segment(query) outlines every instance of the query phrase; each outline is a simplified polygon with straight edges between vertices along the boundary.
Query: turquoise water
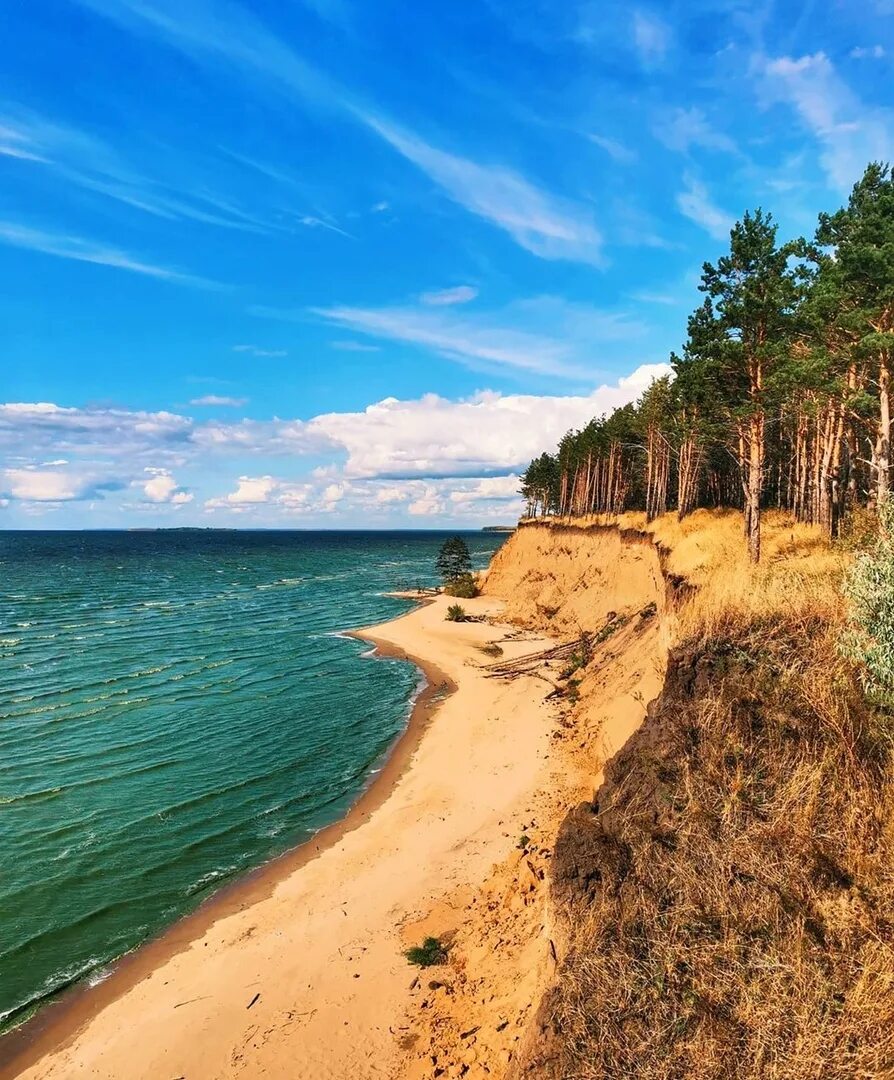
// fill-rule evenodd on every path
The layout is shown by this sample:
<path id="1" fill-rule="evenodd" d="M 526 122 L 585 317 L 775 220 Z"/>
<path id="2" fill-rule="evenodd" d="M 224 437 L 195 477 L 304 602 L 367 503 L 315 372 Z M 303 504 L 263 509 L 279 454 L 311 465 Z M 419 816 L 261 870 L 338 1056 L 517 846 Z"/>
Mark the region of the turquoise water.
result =
<path id="1" fill-rule="evenodd" d="M 223 882 L 301 842 L 346 811 L 405 724 L 420 673 L 406 661 L 362 659 L 368 647 L 337 632 L 395 616 L 409 606 L 380 592 L 434 580 L 434 558 L 445 534 L 173 531 L 138 533 L 0 533 L 0 1015 L 7 1025 L 27 1015 L 43 1000 L 80 978 L 102 978 L 104 966 L 192 908 Z M 502 538 L 480 533 L 465 535 L 477 565 L 485 565 Z"/>

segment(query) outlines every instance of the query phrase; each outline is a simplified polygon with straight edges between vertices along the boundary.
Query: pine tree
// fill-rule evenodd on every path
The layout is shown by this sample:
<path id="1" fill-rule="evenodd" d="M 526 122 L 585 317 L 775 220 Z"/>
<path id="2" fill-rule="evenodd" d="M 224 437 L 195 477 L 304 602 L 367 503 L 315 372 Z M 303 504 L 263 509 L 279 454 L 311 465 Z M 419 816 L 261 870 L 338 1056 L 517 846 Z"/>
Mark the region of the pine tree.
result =
<path id="1" fill-rule="evenodd" d="M 701 288 L 711 298 L 719 345 L 717 359 L 730 386 L 740 392 L 731 402 L 731 417 L 737 437 L 745 507 L 745 529 L 751 560 L 757 562 L 760 557 L 760 518 L 763 487 L 766 428 L 772 376 L 788 354 L 788 337 L 798 294 L 796 276 L 788 261 L 797 252 L 793 245 L 776 246 L 777 228 L 771 216 L 759 209 L 734 225 L 730 237 L 730 253 L 714 264 L 704 263 Z"/>
<path id="2" fill-rule="evenodd" d="M 472 563 L 468 547 L 463 539 L 457 535 L 447 539 L 442 546 L 437 557 L 436 564 L 437 572 L 445 584 L 450 584 L 471 573 Z"/>

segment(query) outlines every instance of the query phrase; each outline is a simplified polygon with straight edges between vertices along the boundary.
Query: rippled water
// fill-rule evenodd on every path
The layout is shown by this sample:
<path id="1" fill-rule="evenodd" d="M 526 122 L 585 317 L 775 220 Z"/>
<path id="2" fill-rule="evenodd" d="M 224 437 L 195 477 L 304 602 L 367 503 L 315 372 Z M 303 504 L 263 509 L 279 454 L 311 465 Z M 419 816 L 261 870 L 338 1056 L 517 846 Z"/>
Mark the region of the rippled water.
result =
<path id="1" fill-rule="evenodd" d="M 379 593 L 403 585 L 432 582 L 435 556 L 445 534 L 171 531 L 138 533 L 0 533 L 0 1016 L 8 1024 L 25 1016 L 42 1000 L 80 977 L 101 977 L 102 967 L 191 908 L 224 880 L 293 846 L 345 812 L 406 722 L 419 673 L 407 662 L 362 660 L 366 645 L 337 635 L 343 629 L 395 616 L 408 605 Z M 481 533 L 466 536 L 477 565 L 484 565 L 501 538 Z"/>

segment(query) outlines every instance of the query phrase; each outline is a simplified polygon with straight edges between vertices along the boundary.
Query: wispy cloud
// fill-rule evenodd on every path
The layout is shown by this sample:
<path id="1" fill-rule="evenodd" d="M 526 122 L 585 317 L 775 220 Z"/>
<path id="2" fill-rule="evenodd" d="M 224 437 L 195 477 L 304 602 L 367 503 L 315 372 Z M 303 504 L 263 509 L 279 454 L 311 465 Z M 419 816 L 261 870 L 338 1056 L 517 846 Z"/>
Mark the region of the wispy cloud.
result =
<path id="1" fill-rule="evenodd" d="M 601 265 L 602 237 L 588 210 L 539 188 L 512 170 L 498 165 L 484 165 L 437 148 L 415 135 L 370 114 L 361 114 L 363 120 L 386 141 L 439 185 L 450 199 L 509 234 L 521 247 L 542 258 L 569 260 Z"/>
<path id="2" fill-rule="evenodd" d="M 305 227 L 316 228 L 322 228 L 330 231 L 349 239 L 356 239 L 353 235 L 340 227 L 331 221 L 315 215 L 304 215 L 299 219 L 299 223 Z"/>
<path id="3" fill-rule="evenodd" d="M 694 147 L 734 154 L 739 154 L 738 147 L 729 136 L 714 129 L 701 109 L 694 107 L 689 109 L 677 108 L 661 116 L 655 128 L 655 136 L 670 149 L 687 154 Z"/>
<path id="4" fill-rule="evenodd" d="M 712 201 L 705 185 L 694 179 L 689 177 L 686 190 L 678 194 L 676 200 L 680 212 L 702 228 L 716 239 L 727 239 L 735 219 Z"/>
<path id="5" fill-rule="evenodd" d="M 67 259 L 112 267 L 175 283 L 213 289 L 222 288 L 218 283 L 173 269 L 143 261 L 119 249 L 76 236 L 51 233 L 23 226 L 16 223 L 0 221 L 0 243 Z"/>
<path id="6" fill-rule="evenodd" d="M 556 297 L 543 296 L 513 303 L 497 311 L 464 312 L 448 306 L 370 308 L 342 306 L 312 309 L 312 313 L 334 324 L 379 339 L 415 345 L 475 369 L 500 368 L 572 379 L 584 378 L 592 369 L 590 358 L 596 348 L 639 340 L 645 331 L 643 325 L 623 315 L 568 302 Z M 279 312 L 267 310 L 266 315 L 290 319 L 306 317 L 304 312 Z"/>
<path id="7" fill-rule="evenodd" d="M 819 142 L 821 163 L 831 183 L 844 192 L 859 178 L 868 161 L 894 159 L 894 108 L 870 106 L 862 102 L 838 74 L 832 62 L 824 52 L 799 57 L 758 58 L 755 65 L 765 94 L 770 101 L 782 102 L 794 108 L 805 126 Z"/>
<path id="8" fill-rule="evenodd" d="M 249 399 L 245 397 L 234 397 L 209 394 L 197 398 L 191 399 L 190 405 L 203 407 L 208 406 L 231 407 L 237 408 L 246 405 Z"/>
<path id="9" fill-rule="evenodd" d="M 233 352 L 245 353 L 258 358 L 280 358 L 288 355 L 287 350 L 281 349 L 267 349 L 251 344 L 240 344 L 233 346 Z"/>
<path id="10" fill-rule="evenodd" d="M 339 104 L 337 88 L 323 75 L 268 29 L 247 9 L 232 1 L 224 3 L 219 0 L 195 0 L 187 4 L 179 0 L 78 0 L 82 5 L 133 30 L 156 37 L 198 63 L 215 63 L 222 59 L 239 70 L 247 78 L 277 85 L 280 89 L 327 106 Z"/>
<path id="11" fill-rule="evenodd" d="M 614 160 L 623 164 L 630 164 L 637 160 L 637 153 L 617 140 L 593 133 L 589 133 L 587 137 L 591 142 L 599 147 L 604 151 Z"/>
<path id="12" fill-rule="evenodd" d="M 96 136 L 72 127 L 52 121 L 29 110 L 7 108 L 5 114 L 0 114 L 0 154 L 16 158 L 53 172 L 62 181 L 157 217 L 169 220 L 190 220 L 210 225 L 250 232 L 270 232 L 274 227 L 222 197 L 207 191 L 195 191 L 195 185 L 174 185 L 146 175 L 122 159 L 118 151 Z"/>
<path id="13" fill-rule="evenodd" d="M 381 347 L 376 345 L 350 340 L 339 340 L 330 342 L 330 347 L 341 351 L 352 352 L 368 352 L 372 353 L 381 351 Z"/>
<path id="14" fill-rule="evenodd" d="M 448 306 L 469 303 L 478 296 L 478 288 L 466 285 L 423 293 L 420 298 L 423 303 L 430 306 Z"/>
<path id="15" fill-rule="evenodd" d="M 599 265 L 602 239 L 587 209 L 543 190 L 506 166 L 479 163 L 437 148 L 411 132 L 386 121 L 356 100 L 355 96 L 320 73 L 243 8 L 234 3 L 223 4 L 210 0 L 185 5 L 178 0 L 79 0 L 84 5 L 127 26 L 149 32 L 198 62 L 225 62 L 253 80 L 343 114 L 367 126 L 435 181 L 450 199 L 508 233 L 523 248 L 542 258 L 571 260 Z M 308 215 L 305 224 L 324 224 Z"/>

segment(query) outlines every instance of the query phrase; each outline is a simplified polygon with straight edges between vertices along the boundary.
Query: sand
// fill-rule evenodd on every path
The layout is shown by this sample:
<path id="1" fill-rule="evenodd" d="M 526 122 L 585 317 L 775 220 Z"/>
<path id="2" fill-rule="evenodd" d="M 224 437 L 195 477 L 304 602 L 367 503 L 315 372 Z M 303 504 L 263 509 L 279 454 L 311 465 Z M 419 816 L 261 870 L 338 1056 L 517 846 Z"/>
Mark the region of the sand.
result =
<path id="1" fill-rule="evenodd" d="M 530 676 L 509 681 L 485 678 L 480 644 L 500 639 L 506 658 L 547 648 L 549 639 L 532 634 L 503 639 L 509 628 L 482 622 L 453 624 L 443 618 L 449 598 L 441 597 L 363 635 L 385 648 L 421 660 L 434 687 L 449 682 L 457 688 L 433 709 L 431 690 L 389 767 L 390 771 L 345 823 L 204 909 L 140 952 L 108 981 L 53 1010 L 22 1051 L 0 1074 L 33 1078 L 157 1078 L 281 1077 L 343 1080 L 406 1075 L 413 1045 L 412 1018 L 425 987 L 401 952 L 426 932 L 458 929 L 469 897 L 485 888 L 497 864 L 521 865 L 522 852 L 513 853 L 530 813 L 533 794 L 548 787 L 556 710 L 544 700 L 550 685 Z M 503 605 L 487 597 L 462 603 L 472 613 L 496 617 Z M 537 1001 L 533 985 L 522 996 Z"/>

